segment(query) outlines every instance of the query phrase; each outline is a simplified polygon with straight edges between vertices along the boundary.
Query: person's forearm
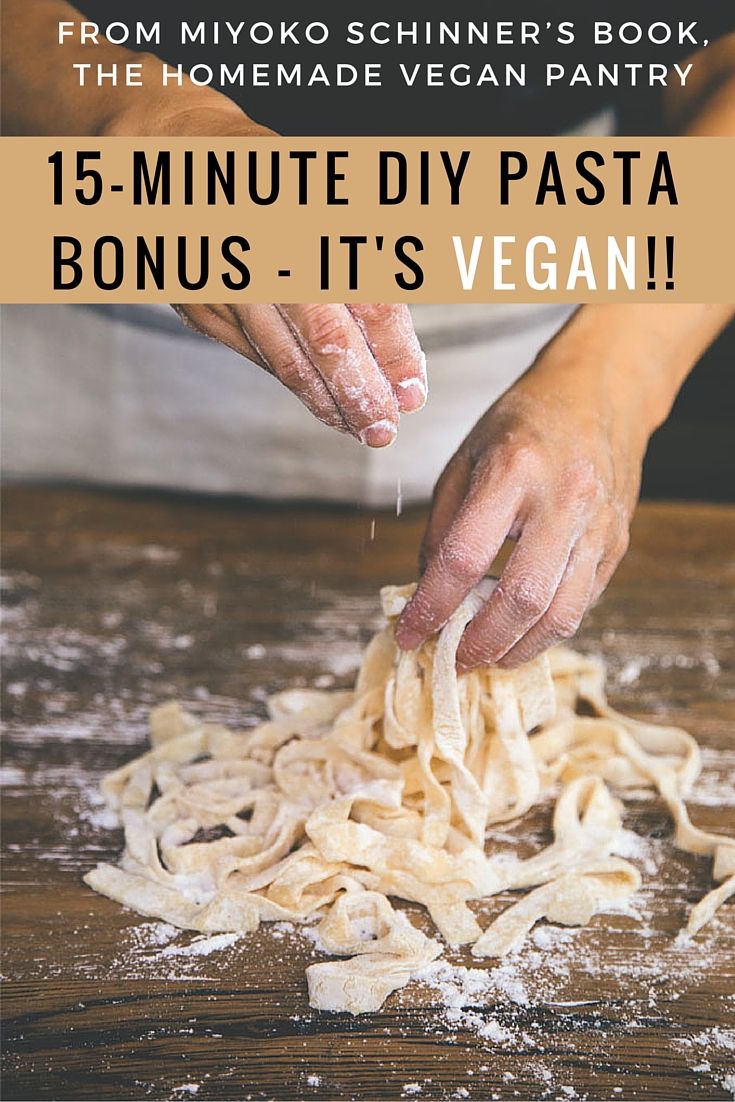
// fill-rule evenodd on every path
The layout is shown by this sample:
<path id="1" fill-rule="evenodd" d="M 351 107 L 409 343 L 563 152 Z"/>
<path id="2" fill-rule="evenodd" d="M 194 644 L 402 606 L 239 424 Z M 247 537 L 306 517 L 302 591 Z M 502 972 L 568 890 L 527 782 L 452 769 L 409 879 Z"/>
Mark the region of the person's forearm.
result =
<path id="1" fill-rule="evenodd" d="M 571 363 L 571 358 L 578 354 L 580 363 L 606 365 L 624 387 L 629 380 L 640 388 L 644 429 L 649 435 L 665 419 L 684 380 L 713 340 L 735 315 L 735 305 L 643 304 L 611 304 L 582 307 L 550 347 L 550 364 L 561 357 Z M 714 45 L 699 62 L 690 92 L 683 101 L 671 99 L 667 104 L 668 121 L 675 132 L 692 136 L 735 136 L 735 35 L 731 35 Z"/>
<path id="2" fill-rule="evenodd" d="M 131 96 L 142 89 L 123 89 L 108 82 L 103 87 L 89 86 L 80 89 L 77 73 L 71 66 L 75 63 L 102 63 L 107 70 L 113 65 L 141 59 L 132 52 L 102 40 L 99 45 L 85 47 L 71 40 L 63 46 L 58 44 L 58 26 L 61 21 L 81 21 L 81 13 L 63 0 L 4 0 L 2 7 L 3 40 L 2 55 L 3 65 L 2 112 L 4 133 L 9 134 L 45 134 L 68 135 L 101 133 L 126 90 Z"/>
<path id="3" fill-rule="evenodd" d="M 616 303 L 583 306 L 538 358 L 534 371 L 549 373 L 591 371 L 604 375 L 614 391 L 635 388 L 641 429 L 648 436 L 665 420 L 682 383 L 707 348 L 735 314 L 735 306 L 728 304 L 639 304 Z"/>
<path id="4" fill-rule="evenodd" d="M 663 98 L 664 121 L 672 133 L 694 136 L 735 136 L 735 33 L 721 39 L 690 59 L 694 65 L 685 89 L 668 89 Z"/>
<path id="5" fill-rule="evenodd" d="M 135 52 L 101 38 L 96 45 L 81 45 L 78 39 L 69 38 L 60 46 L 58 24 L 64 21 L 80 22 L 84 17 L 66 0 L 2 0 L 2 119 L 4 132 L 9 135 L 53 135 L 158 134 L 177 133 L 181 128 L 178 121 L 194 110 L 200 119 L 196 132 L 207 133 L 208 112 L 217 112 L 213 133 L 221 133 L 229 113 L 235 123 L 248 119 L 236 104 L 213 89 L 196 87 L 186 78 L 165 88 L 161 84 L 161 61 L 152 54 Z M 118 84 L 106 80 L 100 88 L 90 80 L 81 88 L 75 63 L 101 65 L 106 71 L 118 64 Z M 124 67 L 128 62 L 142 65 L 142 87 L 124 85 Z"/>
<path id="6" fill-rule="evenodd" d="M 683 131 L 686 135 L 701 136 L 735 136 L 735 72 L 729 72 L 711 91 Z"/>

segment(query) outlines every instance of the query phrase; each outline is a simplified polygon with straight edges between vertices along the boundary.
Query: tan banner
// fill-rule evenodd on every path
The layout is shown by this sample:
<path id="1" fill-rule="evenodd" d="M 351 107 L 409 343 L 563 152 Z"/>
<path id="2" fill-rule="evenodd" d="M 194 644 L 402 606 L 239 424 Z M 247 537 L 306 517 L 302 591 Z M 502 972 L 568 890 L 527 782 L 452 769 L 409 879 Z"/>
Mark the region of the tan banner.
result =
<path id="1" fill-rule="evenodd" d="M 111 139 L 5 138 L 0 142 L 3 258 L 0 297 L 2 302 L 369 301 L 440 302 L 539 301 L 735 301 L 734 138 L 589 138 L 579 138 Z"/>

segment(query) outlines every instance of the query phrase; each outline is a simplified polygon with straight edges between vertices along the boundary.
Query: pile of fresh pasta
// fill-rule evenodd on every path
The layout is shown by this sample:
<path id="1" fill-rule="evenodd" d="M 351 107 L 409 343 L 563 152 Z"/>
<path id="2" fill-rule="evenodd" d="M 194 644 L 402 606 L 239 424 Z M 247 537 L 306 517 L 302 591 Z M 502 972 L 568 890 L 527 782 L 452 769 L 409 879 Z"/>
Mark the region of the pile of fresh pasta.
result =
<path id="1" fill-rule="evenodd" d="M 199 721 L 172 702 L 152 711 L 150 750 L 104 779 L 102 792 L 124 826 L 125 846 L 119 865 L 101 864 L 84 878 L 93 889 L 145 915 L 199 932 L 254 931 L 261 921 L 305 922 L 319 915 L 318 940 L 330 958 L 306 968 L 311 1006 L 330 1011 L 371 1012 L 443 952 L 439 940 L 427 936 L 388 900 L 394 897 L 424 905 L 445 943 L 471 945 L 474 957 L 499 957 L 518 948 L 536 922 L 586 925 L 594 914 L 621 905 L 640 885 L 637 867 L 613 855 L 621 828 L 621 803 L 611 792 L 651 785 L 658 790 L 673 817 L 677 847 L 712 858 L 715 887 L 692 909 L 687 930 L 695 934 L 735 891 L 735 840 L 700 830 L 691 824 L 683 800 L 701 768 L 697 744 L 684 730 L 631 721 L 609 708 L 604 693 L 604 667 L 598 662 L 561 647 L 515 671 L 485 668 L 457 677 L 456 651 L 465 626 L 487 598 L 493 583 L 487 580 L 471 594 L 439 634 L 415 652 L 403 652 L 395 645 L 393 625 L 414 587 L 385 587 L 381 596 L 388 623 L 366 649 L 354 691 L 288 690 L 269 699 L 269 721 L 242 733 Z M 516 820 L 558 783 L 551 844 L 526 860 L 486 852 L 485 831 L 494 824 Z M 524 893 L 483 930 L 470 904 L 509 889 Z"/>

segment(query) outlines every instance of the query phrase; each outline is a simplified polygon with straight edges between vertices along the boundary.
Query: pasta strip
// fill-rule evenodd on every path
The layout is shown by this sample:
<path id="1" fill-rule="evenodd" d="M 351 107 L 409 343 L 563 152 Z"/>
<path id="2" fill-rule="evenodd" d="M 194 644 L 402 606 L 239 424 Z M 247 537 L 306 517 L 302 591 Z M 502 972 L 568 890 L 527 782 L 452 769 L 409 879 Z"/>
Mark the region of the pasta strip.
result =
<path id="1" fill-rule="evenodd" d="M 694 827 L 683 801 L 701 767 L 698 747 L 688 732 L 629 720 L 606 704 L 603 664 L 561 647 L 513 672 L 483 668 L 457 678 L 456 654 L 464 628 L 491 593 L 494 582 L 487 580 L 470 594 L 439 634 L 414 653 L 402 653 L 394 643 L 393 625 L 414 587 L 387 587 L 381 594 L 388 625 L 369 643 L 353 692 L 287 691 L 270 697 L 268 721 L 245 733 L 201 722 L 171 702 L 154 709 L 151 716 L 151 749 L 104 779 L 102 791 L 125 831 L 125 847 L 119 865 L 101 864 L 84 877 L 93 889 L 141 913 L 199 932 L 253 932 L 262 921 L 322 919 L 317 929 L 322 949 L 336 958 L 306 968 L 310 1003 L 318 1009 L 356 1013 L 378 1010 L 386 998 L 441 954 L 442 947 L 390 904 L 388 895 L 421 904 L 448 944 L 470 944 L 476 957 L 499 957 L 518 948 L 538 921 L 584 926 L 597 913 L 617 906 L 638 889 L 641 877 L 634 865 L 613 855 L 622 825 L 620 797 L 632 786 L 656 787 L 674 820 L 677 847 L 712 859 L 716 886 L 692 909 L 687 930 L 694 935 L 735 892 L 735 840 Z M 555 783 L 562 785 L 553 816 L 554 842 L 524 861 L 485 851 L 486 827 L 520 817 Z M 526 892 L 483 930 L 470 904 L 509 889 Z"/>

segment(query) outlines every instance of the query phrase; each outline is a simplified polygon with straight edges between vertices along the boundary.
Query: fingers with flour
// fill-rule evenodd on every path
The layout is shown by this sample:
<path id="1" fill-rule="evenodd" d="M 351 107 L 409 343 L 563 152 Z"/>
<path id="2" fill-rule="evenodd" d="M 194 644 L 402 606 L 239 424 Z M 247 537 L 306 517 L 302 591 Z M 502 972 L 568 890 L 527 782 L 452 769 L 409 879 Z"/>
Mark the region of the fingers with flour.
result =
<path id="1" fill-rule="evenodd" d="M 345 432 L 349 429 L 343 414 L 319 371 L 307 353 L 278 306 L 273 304 L 248 304 L 247 307 L 233 307 L 246 338 L 256 350 L 260 361 L 265 364 L 270 372 L 288 389 L 321 421 L 329 426 Z"/>
<path id="2" fill-rule="evenodd" d="M 299 342 L 304 353 L 314 365 L 332 396 L 350 431 L 365 444 L 374 447 L 383 447 L 393 442 L 398 432 L 399 410 L 393 390 L 379 366 L 356 319 L 344 305 L 325 305 L 279 304 L 278 310 Z"/>
<path id="3" fill-rule="evenodd" d="M 503 668 L 512 668 L 529 661 L 550 647 L 574 635 L 591 601 L 601 554 L 599 541 L 590 536 L 579 541 L 572 551 L 557 589 L 545 612 L 538 620 L 496 663 Z"/>
<path id="4" fill-rule="evenodd" d="M 414 649 L 442 626 L 468 593 L 487 572 L 515 521 L 522 498 L 522 488 L 514 481 L 502 480 L 497 484 L 480 479 L 471 482 L 468 492 L 429 558 L 425 570 L 412 599 L 402 614 L 395 634 L 399 645 L 407 649 Z M 455 477 L 461 482 L 461 467 Z"/>
<path id="5" fill-rule="evenodd" d="M 425 359 L 408 309 L 405 305 L 391 304 L 357 304 L 347 307 L 360 327 L 376 361 L 392 388 L 400 411 L 408 413 L 418 410 L 425 404 L 428 389 Z"/>

